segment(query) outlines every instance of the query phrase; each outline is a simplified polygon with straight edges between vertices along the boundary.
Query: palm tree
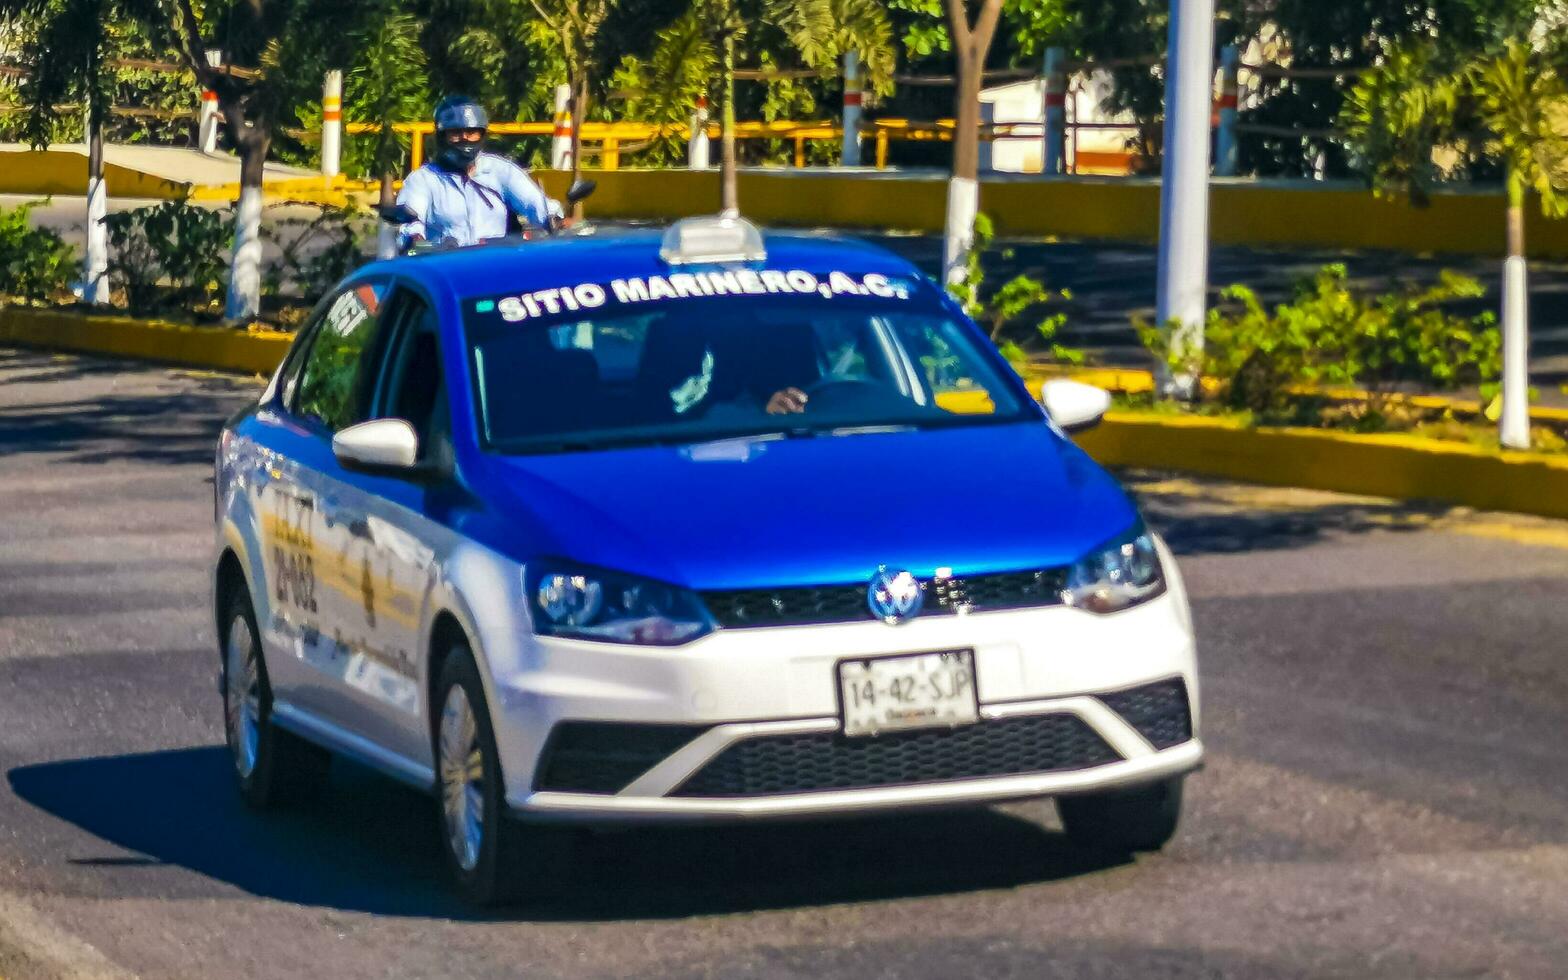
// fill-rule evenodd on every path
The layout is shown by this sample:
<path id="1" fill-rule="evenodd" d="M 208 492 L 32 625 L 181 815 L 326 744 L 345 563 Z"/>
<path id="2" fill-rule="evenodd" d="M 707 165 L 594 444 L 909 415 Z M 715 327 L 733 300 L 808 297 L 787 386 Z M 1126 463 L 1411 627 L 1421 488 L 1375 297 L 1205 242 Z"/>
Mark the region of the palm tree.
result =
<path id="1" fill-rule="evenodd" d="M 1507 39 L 1500 48 L 1443 71 L 1433 53 L 1421 50 L 1395 52 L 1378 69 L 1363 76 L 1347 100 L 1340 119 L 1351 148 L 1380 194 L 1401 193 L 1422 204 L 1429 189 L 1445 175 L 1435 159 L 1439 150 L 1477 150 L 1502 161 L 1506 196 L 1506 252 L 1503 289 L 1503 382 L 1500 439 L 1504 447 L 1524 449 L 1530 446 L 1528 403 L 1528 293 L 1525 232 L 1526 197 L 1534 192 L 1544 217 L 1560 217 L 1568 212 L 1568 89 L 1557 57 L 1521 36 Z"/>

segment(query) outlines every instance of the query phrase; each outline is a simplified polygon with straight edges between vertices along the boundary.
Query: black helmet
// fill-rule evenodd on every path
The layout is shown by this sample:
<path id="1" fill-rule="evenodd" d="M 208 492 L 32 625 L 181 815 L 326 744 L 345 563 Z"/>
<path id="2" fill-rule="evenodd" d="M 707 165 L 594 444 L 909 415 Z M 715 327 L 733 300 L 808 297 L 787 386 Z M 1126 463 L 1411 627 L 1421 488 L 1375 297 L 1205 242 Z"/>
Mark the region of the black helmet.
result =
<path id="1" fill-rule="evenodd" d="M 441 136 L 445 131 L 460 130 L 488 130 L 488 117 L 484 108 L 472 98 L 462 95 L 449 95 L 435 107 L 434 118 L 437 140 L 436 163 L 453 171 L 467 171 L 478 157 L 483 147 L 483 139 L 473 143 L 462 142 L 455 145 L 449 143 Z"/>
<path id="2" fill-rule="evenodd" d="M 434 121 L 437 132 L 454 129 L 487 129 L 489 120 L 486 111 L 477 101 L 465 95 L 449 95 L 436 106 L 434 114 Z"/>

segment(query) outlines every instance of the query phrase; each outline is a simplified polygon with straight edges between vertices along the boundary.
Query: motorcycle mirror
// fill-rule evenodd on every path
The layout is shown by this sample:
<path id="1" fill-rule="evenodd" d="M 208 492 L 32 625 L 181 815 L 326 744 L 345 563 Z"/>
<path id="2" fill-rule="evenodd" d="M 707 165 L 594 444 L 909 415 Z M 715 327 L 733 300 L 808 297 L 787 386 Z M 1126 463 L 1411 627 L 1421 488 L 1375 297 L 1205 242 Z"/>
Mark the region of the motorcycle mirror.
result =
<path id="1" fill-rule="evenodd" d="M 566 203 L 574 204 L 592 195 L 597 187 L 597 183 L 594 179 L 580 178 L 572 183 L 566 194 Z"/>
<path id="2" fill-rule="evenodd" d="M 392 205 L 378 206 L 377 211 L 382 221 L 399 225 L 412 223 L 418 221 L 418 215 L 405 205 L 394 204 Z"/>

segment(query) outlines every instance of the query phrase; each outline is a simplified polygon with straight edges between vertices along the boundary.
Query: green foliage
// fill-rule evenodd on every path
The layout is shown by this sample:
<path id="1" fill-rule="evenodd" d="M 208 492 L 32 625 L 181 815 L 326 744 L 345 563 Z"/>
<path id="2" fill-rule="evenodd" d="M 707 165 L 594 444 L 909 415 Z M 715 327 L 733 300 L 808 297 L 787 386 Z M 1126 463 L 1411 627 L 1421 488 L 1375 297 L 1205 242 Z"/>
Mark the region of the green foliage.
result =
<path id="1" fill-rule="evenodd" d="M 1500 159 L 1507 177 L 1510 205 L 1522 206 L 1525 190 L 1536 193 L 1543 215 L 1557 218 L 1568 211 L 1568 87 L 1550 49 L 1538 50 L 1526 37 L 1507 38 L 1498 50 L 1459 62 L 1444 59 L 1434 44 L 1426 43 L 1392 52 L 1380 67 L 1364 75 L 1348 95 L 1339 119 L 1353 156 L 1377 194 L 1406 196 L 1423 204 L 1432 185 L 1450 176 L 1435 162 L 1440 150 L 1459 161 L 1480 154 Z"/>
<path id="2" fill-rule="evenodd" d="M 73 250 L 52 230 L 34 227 L 29 219 L 30 210 L 41 202 L 32 202 L 8 209 L 0 207 L 0 295 L 25 302 L 46 302 L 63 299 L 69 295 L 71 281 L 79 270 Z"/>
<path id="3" fill-rule="evenodd" d="M 1339 119 L 1353 157 L 1379 194 L 1402 194 L 1423 205 L 1432 186 L 1445 175 L 1436 160 L 1435 151 L 1440 143 L 1451 138 L 1463 86 L 1452 74 L 1441 71 L 1432 48 L 1423 47 L 1393 52 L 1380 68 L 1362 76 L 1346 97 Z"/>
<path id="4" fill-rule="evenodd" d="M 351 205 L 347 207 L 317 206 L 316 216 L 309 218 L 286 218 L 273 222 L 271 236 L 280 253 L 266 268 L 264 288 L 274 296 L 289 291 L 309 304 L 317 301 L 364 261 L 365 242 L 361 231 L 368 219 L 365 210 Z M 273 207 L 294 210 L 304 206 L 295 202 Z"/>
<path id="5" fill-rule="evenodd" d="M 1510 204 L 1521 205 L 1523 187 L 1537 194 L 1543 215 L 1559 218 L 1568 212 L 1564 175 L 1568 167 L 1568 86 L 1558 68 L 1535 50 L 1527 37 L 1509 38 L 1500 54 L 1467 65 L 1461 74 L 1478 106 L 1478 114 L 1497 146 L 1509 176 Z"/>
<path id="6" fill-rule="evenodd" d="M 107 215 L 106 220 L 113 258 L 109 271 L 111 282 L 125 290 L 127 309 L 138 316 L 170 309 L 209 309 L 223 289 L 228 266 L 223 261 L 233 237 L 233 213 L 200 207 L 184 201 L 169 201 L 155 205 Z"/>
<path id="7" fill-rule="evenodd" d="M 1207 394 L 1231 409 L 1251 411 L 1262 421 L 1296 421 L 1319 407 L 1303 397 L 1301 389 L 1335 385 L 1365 388 L 1372 396 L 1363 427 L 1376 427 L 1386 415 L 1390 396 L 1402 387 L 1445 391 L 1464 385 L 1494 386 L 1500 372 L 1500 338 L 1493 315 L 1457 316 L 1444 308 L 1452 303 L 1482 299 L 1485 287 L 1470 277 L 1444 270 L 1437 284 L 1372 297 L 1351 291 L 1343 265 L 1329 265 L 1298 285 L 1292 300 L 1267 311 L 1252 290 L 1236 284 L 1221 292 L 1225 307 L 1210 310 L 1201 353 L 1173 348 L 1174 331 L 1137 323 L 1142 341 L 1176 373 L 1208 379 Z"/>
<path id="8" fill-rule="evenodd" d="M 698 97 L 708 93 L 710 83 L 718 68 L 719 54 L 711 34 L 694 7 L 658 33 L 653 53 L 645 60 L 630 54 L 623 57 L 611 80 L 611 87 L 629 92 L 623 108 L 627 118 L 670 125 L 672 131 L 651 141 L 638 158 L 640 163 L 652 166 L 672 166 L 684 161 L 686 154 L 686 129 Z"/>
<path id="9" fill-rule="evenodd" d="M 1070 291 L 1052 291 L 1038 280 L 1021 273 L 995 289 L 987 289 L 983 257 L 994 243 L 994 224 L 987 214 L 976 215 L 973 243 L 966 257 L 966 272 L 961 281 L 949 285 L 949 290 L 968 316 L 986 329 L 991 339 L 1011 361 L 1018 363 L 1026 359 L 1027 353 L 1019 340 L 1045 343 L 1052 361 L 1076 365 L 1085 362 L 1083 351 L 1061 345 L 1055 338 L 1068 317 L 1062 312 L 1051 313 L 1032 323 L 1032 330 L 1020 330 L 1020 322 L 1027 322 L 1030 314 L 1053 302 L 1071 300 Z M 1014 252 L 1010 249 L 1001 251 L 1003 261 L 1012 260 Z"/>

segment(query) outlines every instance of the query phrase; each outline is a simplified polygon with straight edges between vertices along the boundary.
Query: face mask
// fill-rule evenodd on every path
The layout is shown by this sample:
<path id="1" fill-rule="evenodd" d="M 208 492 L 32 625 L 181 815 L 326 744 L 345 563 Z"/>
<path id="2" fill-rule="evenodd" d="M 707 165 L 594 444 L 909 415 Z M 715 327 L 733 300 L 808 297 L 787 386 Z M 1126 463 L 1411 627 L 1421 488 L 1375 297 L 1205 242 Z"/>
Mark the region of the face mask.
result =
<path id="1" fill-rule="evenodd" d="M 457 172 L 466 172 L 475 162 L 482 151 L 483 141 L 476 142 L 462 142 L 455 144 L 443 144 L 436 158 L 437 163 L 447 169 Z"/>

